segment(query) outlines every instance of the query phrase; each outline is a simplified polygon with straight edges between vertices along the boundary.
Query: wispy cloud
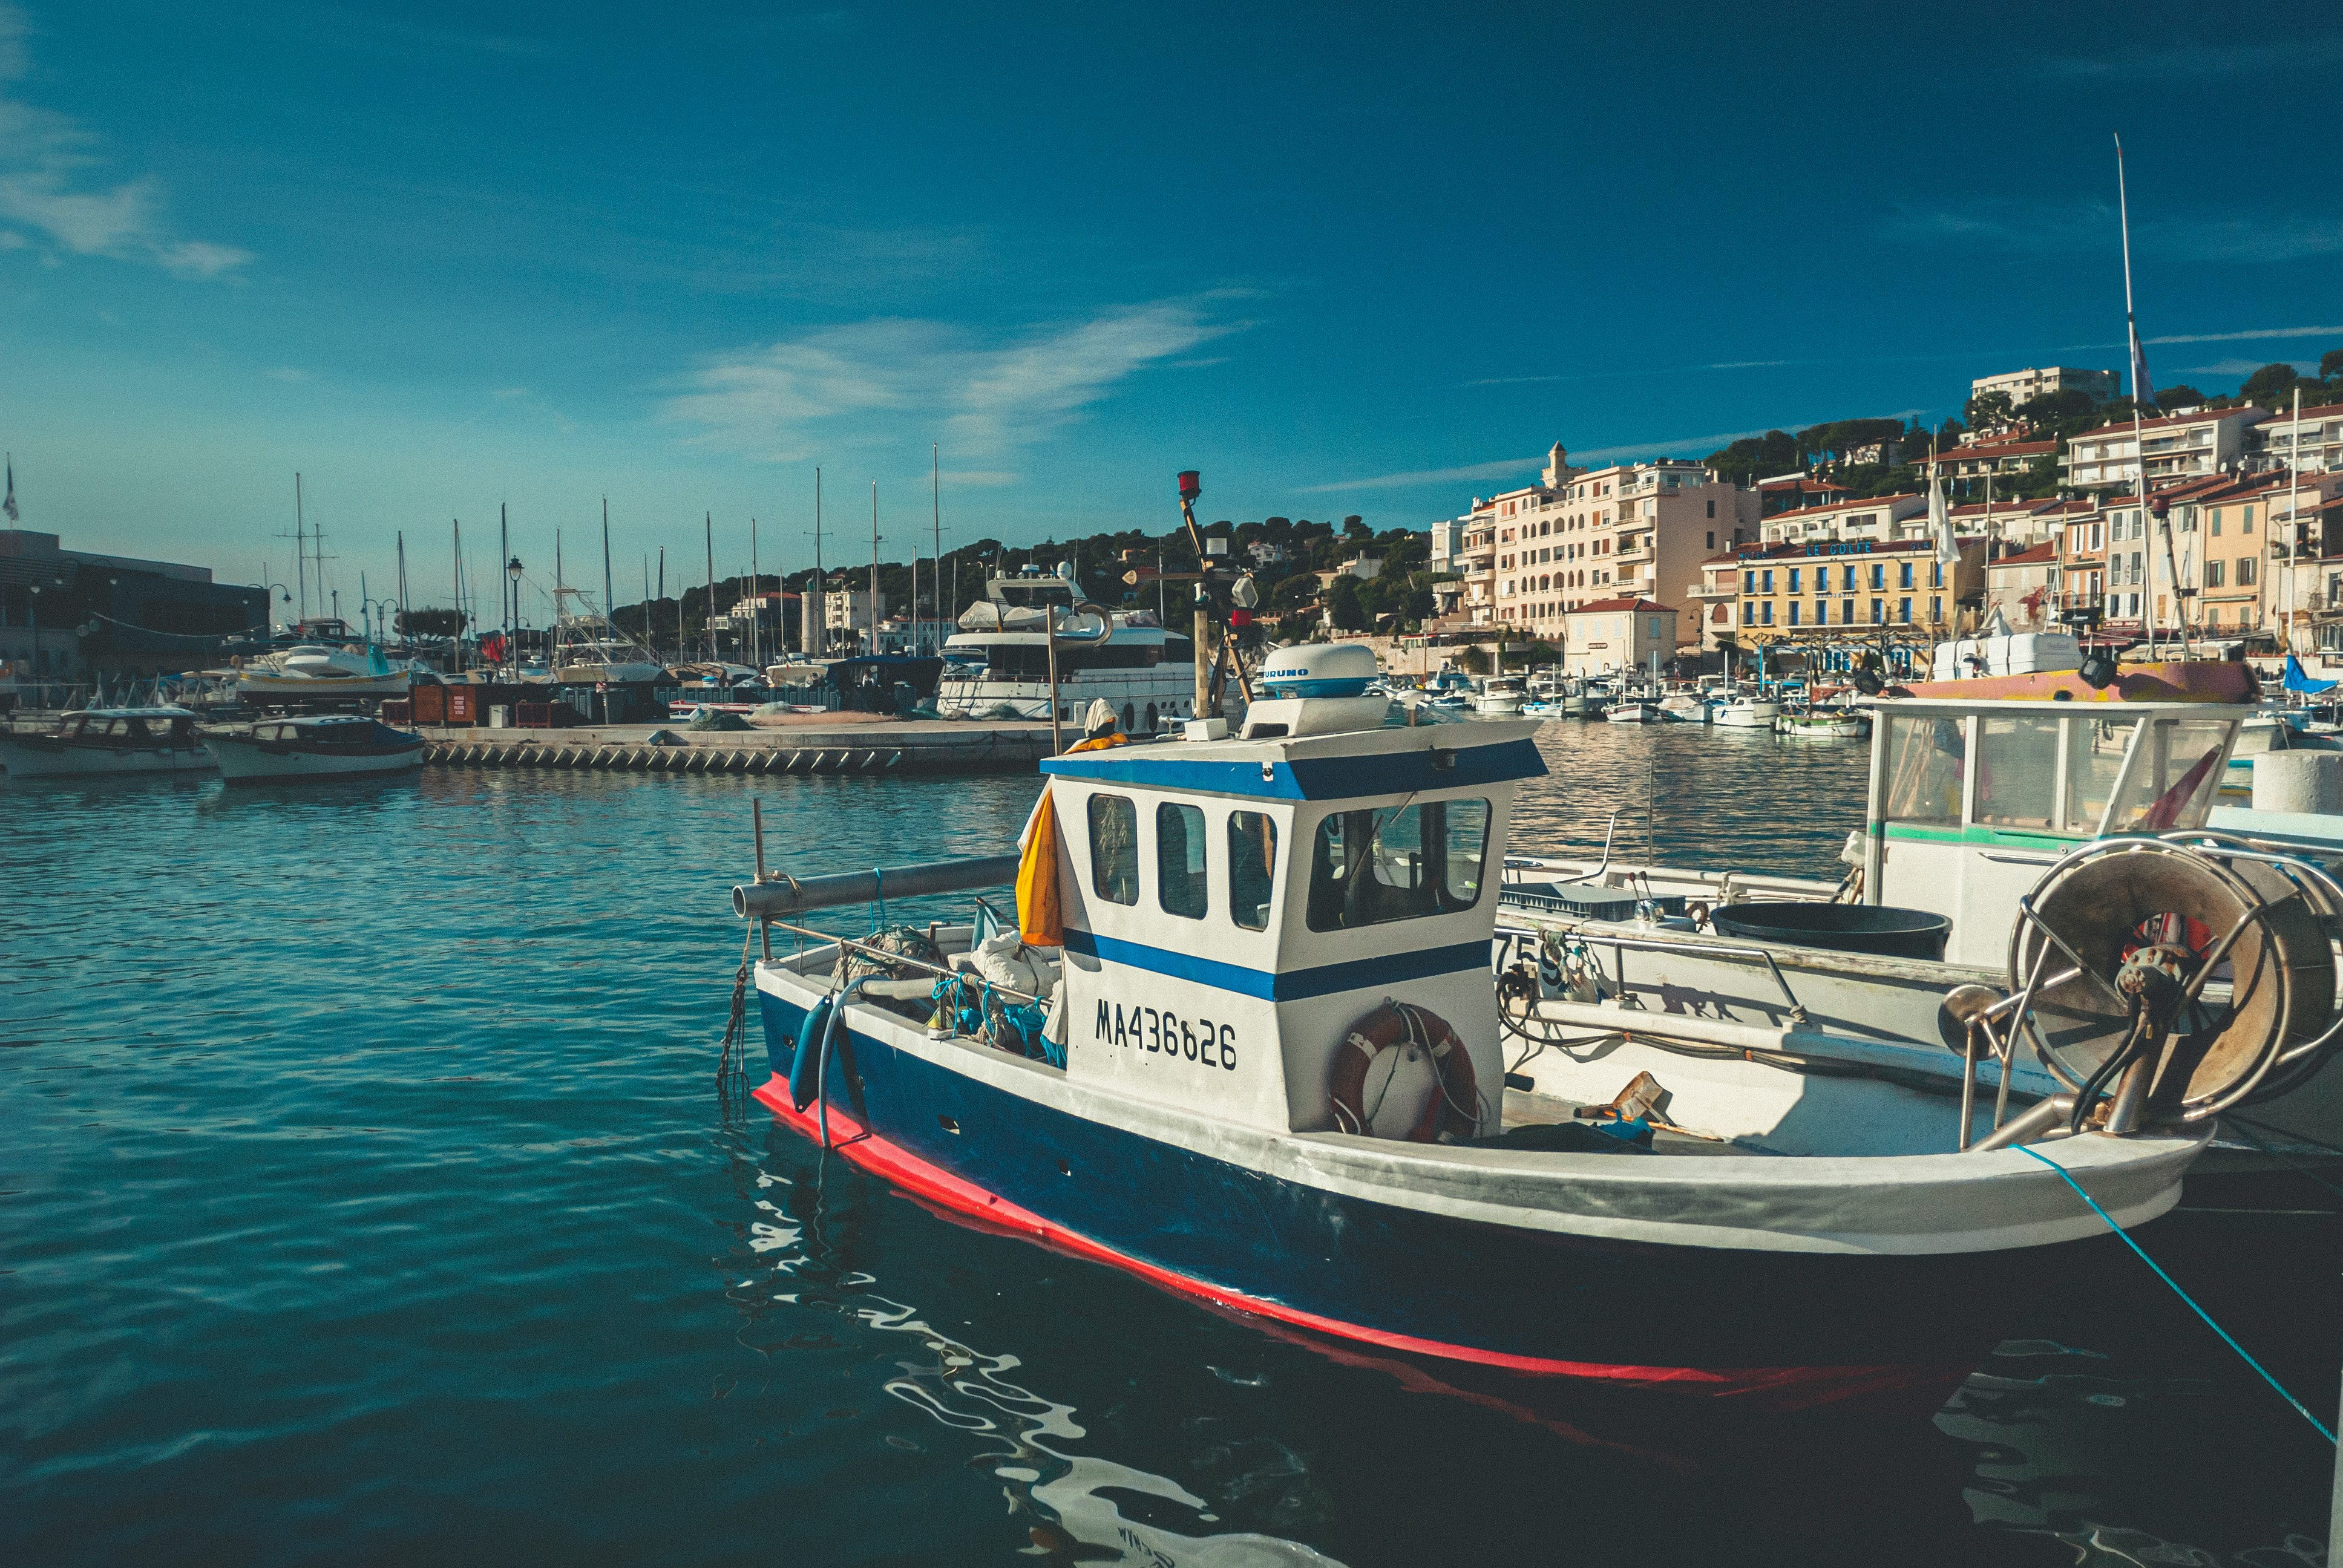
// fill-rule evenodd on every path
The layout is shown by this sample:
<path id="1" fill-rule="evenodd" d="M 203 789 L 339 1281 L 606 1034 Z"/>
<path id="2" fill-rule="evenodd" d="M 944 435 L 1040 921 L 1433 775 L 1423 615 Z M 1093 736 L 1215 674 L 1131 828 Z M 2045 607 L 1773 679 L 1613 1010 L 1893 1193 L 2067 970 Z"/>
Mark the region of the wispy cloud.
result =
<path id="1" fill-rule="evenodd" d="M 1226 297 L 1215 296 L 1107 309 L 1083 320 L 1035 328 L 1012 342 L 984 343 L 962 327 L 930 320 L 880 319 L 824 329 L 798 338 L 720 354 L 694 371 L 662 410 L 667 417 L 701 427 L 697 440 L 765 460 L 792 461 L 889 439 L 907 427 L 936 431 L 948 447 L 968 456 L 992 456 L 1031 445 L 1074 419 L 1135 373 L 1175 362 L 1199 346 L 1250 325 L 1213 318 L 1211 307 Z"/>
<path id="2" fill-rule="evenodd" d="M 2229 357 L 2206 365 L 2181 368 L 2179 374 L 2227 377 L 2245 377 L 2262 368 L 2268 361 L 2239 357 Z M 2313 374 L 2316 370 L 2316 361 L 2289 361 L 2299 374 Z"/>
<path id="3" fill-rule="evenodd" d="M 2343 63 L 2343 36 L 2266 42 L 2199 45 L 2184 48 L 2131 51 L 2105 57 L 2048 57 L 2028 64 L 2025 75 L 2056 80 L 2159 82 L 2252 74 L 2316 70 Z"/>
<path id="4" fill-rule="evenodd" d="M 550 52 L 542 40 L 425 25 L 384 16 L 345 11 L 329 14 L 325 21 L 343 41 L 379 51 L 425 55 L 452 54 L 497 56 L 508 59 L 541 57 Z"/>
<path id="5" fill-rule="evenodd" d="M 1880 227 L 1887 238 L 1917 245 L 1948 246 L 2020 256 L 2057 256 L 2097 252 L 2113 255 L 2119 240 L 2118 213 L 2112 202 L 1985 198 L 1963 206 L 1933 207 L 1901 206 Z M 2137 253 L 2186 261 L 2247 263 L 2280 262 L 2343 252 L 2343 218 L 2240 216 L 2139 221 L 2132 228 Z"/>
<path id="6" fill-rule="evenodd" d="M 1406 487 L 1489 479 L 1514 478 L 1525 484 L 1542 469 L 1547 456 L 1542 453 L 1527 457 L 1403 472 L 1298 487 L 1297 493 L 1309 494 Z M 1568 452 L 1568 460 L 1574 466 L 1619 462 L 1655 457 L 1700 457 L 1736 440 L 1762 436 L 1772 428 L 1795 429 L 1816 420 L 1776 424 L 1760 428 L 1683 437 L 1661 442 L 1634 443 Z"/>
<path id="7" fill-rule="evenodd" d="M 1477 378 L 1459 384 L 1465 387 L 1473 387 L 1561 382 L 1566 380 L 1590 378 L 1586 377 L 1571 377 L 1560 375 L 1538 375 Z"/>
<path id="8" fill-rule="evenodd" d="M 0 223 L 16 225 L 0 248 L 26 248 L 27 232 L 55 254 L 97 256 L 156 265 L 180 276 L 205 280 L 230 276 L 253 258 L 248 251 L 214 242 L 176 237 L 166 222 L 161 185 L 149 176 L 111 184 L 102 171 L 97 136 L 70 116 L 20 101 L 12 88 L 30 73 L 29 25 L 23 11 L 0 0 Z"/>

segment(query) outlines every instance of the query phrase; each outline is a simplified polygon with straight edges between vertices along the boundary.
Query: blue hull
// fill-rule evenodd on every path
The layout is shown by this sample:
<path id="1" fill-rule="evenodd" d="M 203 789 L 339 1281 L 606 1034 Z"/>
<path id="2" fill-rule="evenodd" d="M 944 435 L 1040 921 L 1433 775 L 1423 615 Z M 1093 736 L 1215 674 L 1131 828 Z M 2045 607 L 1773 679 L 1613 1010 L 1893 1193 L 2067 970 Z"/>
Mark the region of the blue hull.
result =
<path id="1" fill-rule="evenodd" d="M 2024 1305 L 2044 1274 L 2038 1251 L 1894 1257 L 1755 1251 L 1608 1241 L 1430 1215 L 1287 1181 L 1044 1106 L 856 1033 L 846 1055 L 832 1059 L 829 1101 L 833 1133 L 870 1132 L 840 1151 L 921 1197 L 1138 1272 L 1157 1283 L 1346 1339 L 1513 1371 L 1750 1398 L 1784 1408 L 1852 1402 L 1927 1408 L 1992 1349 L 1997 1314 Z M 814 1111 L 792 1111 L 786 1083 L 805 1009 L 759 992 L 773 1081 L 758 1093 L 785 1121 L 810 1132 Z"/>

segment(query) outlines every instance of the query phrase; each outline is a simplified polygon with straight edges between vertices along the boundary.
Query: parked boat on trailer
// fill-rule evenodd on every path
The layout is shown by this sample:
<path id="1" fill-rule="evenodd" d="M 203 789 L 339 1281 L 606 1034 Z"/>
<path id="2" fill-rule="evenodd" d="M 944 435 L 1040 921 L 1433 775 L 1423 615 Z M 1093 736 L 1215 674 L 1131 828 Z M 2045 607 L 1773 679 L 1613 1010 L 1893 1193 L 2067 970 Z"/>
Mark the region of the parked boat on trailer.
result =
<path id="1" fill-rule="evenodd" d="M 63 714 L 52 733 L 14 732 L 0 734 L 0 763 L 13 778 L 103 777 L 207 770 L 216 765 L 195 731 L 196 714 L 176 706 L 85 709 Z"/>
<path id="2" fill-rule="evenodd" d="M 2054 1169 L 2015 1147 L 1962 1149 L 1960 1057 L 1880 1064 L 1844 1050 L 1834 1072 L 1786 1073 L 1745 1051 L 1559 1054 L 1524 1095 L 1507 1076 L 1489 959 L 1516 789 L 1544 771 L 1527 720 L 1385 728 L 1366 649 L 1316 647 L 1274 655 L 1240 733 L 1199 722 L 1168 743 L 1098 745 L 1050 760 L 1021 858 L 828 879 L 766 877 L 734 890 L 734 908 L 814 944 L 752 966 L 770 1075 L 755 1093 L 782 1121 L 925 1200 L 1212 1302 L 1335 1337 L 1514 1374 L 1736 1398 L 1765 1405 L 1879 1404 L 1927 1410 L 1979 1360 L 2065 1249 L 2101 1236 L 2106 1225 Z M 2149 1118 L 2112 1131 L 2088 1113 L 2079 1128 L 2026 1129 L 2118 1225 L 2166 1212 L 2207 1130 Z M 1021 928 L 990 919 L 836 940 L 801 923 L 805 910 L 1000 883 L 1015 869 Z"/>
<path id="3" fill-rule="evenodd" d="M 426 745 L 421 736 L 355 715 L 263 720 L 246 730 L 208 733 L 204 740 L 227 783 L 274 783 L 330 780 L 400 774 L 419 767 Z"/>

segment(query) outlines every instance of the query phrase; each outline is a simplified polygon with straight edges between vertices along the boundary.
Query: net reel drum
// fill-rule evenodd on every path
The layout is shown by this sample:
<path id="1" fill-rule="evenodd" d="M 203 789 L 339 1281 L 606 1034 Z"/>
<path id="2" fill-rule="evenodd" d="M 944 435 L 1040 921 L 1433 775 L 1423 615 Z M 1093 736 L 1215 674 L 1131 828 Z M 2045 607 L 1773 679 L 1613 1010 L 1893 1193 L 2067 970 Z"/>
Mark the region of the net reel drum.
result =
<path id="1" fill-rule="evenodd" d="M 2293 1089 L 2322 1062 L 2340 1030 L 2333 931 L 2343 910 L 2343 888 L 2315 864 L 2256 849 L 2227 836 L 2197 833 L 2098 840 L 2058 861 L 2020 904 L 2008 959 L 2018 1027 L 2028 1032 L 2046 1068 L 2073 1092 L 2070 1125 L 2079 1131 L 2110 1095 L 2105 1123 L 2111 1131 L 2193 1123 Z"/>

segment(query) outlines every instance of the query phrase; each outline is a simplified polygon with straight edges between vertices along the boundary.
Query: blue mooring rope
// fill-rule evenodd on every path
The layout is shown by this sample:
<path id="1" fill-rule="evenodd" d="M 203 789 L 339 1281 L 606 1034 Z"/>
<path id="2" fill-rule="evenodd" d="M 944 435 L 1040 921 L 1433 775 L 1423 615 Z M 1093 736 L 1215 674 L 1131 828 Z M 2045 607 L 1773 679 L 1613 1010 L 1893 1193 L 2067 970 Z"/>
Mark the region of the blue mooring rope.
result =
<path id="1" fill-rule="evenodd" d="M 2303 1403 L 2287 1390 L 2161 1268 L 2129 1234 L 2115 1222 L 2065 1167 L 2030 1147 L 2021 1144 L 2014 1147 L 2058 1172 L 2064 1181 L 2165 1283 L 2253 1370 L 2333 1446 L 2338 1442 L 2336 1434 L 2309 1412 Z"/>
<path id="2" fill-rule="evenodd" d="M 873 923 L 872 929 L 875 933 L 886 930 L 886 910 L 883 888 L 883 868 L 873 867 L 874 889 L 874 901 L 870 913 Z"/>

